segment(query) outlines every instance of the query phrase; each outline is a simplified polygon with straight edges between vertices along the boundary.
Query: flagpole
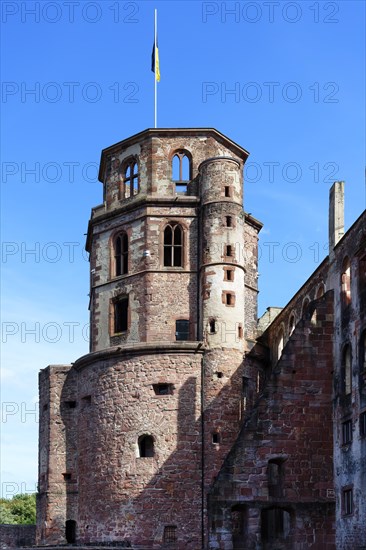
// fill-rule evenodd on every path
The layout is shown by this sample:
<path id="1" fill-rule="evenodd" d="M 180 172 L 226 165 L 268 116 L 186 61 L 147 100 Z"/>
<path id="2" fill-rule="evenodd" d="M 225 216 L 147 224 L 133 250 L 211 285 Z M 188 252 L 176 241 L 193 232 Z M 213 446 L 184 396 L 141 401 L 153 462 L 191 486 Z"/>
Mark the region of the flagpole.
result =
<path id="1" fill-rule="evenodd" d="M 157 88 L 156 67 L 157 59 L 156 55 L 157 37 L 157 9 L 155 9 L 154 12 L 154 61 L 155 65 L 154 70 L 154 123 L 156 129 L 157 127 Z"/>

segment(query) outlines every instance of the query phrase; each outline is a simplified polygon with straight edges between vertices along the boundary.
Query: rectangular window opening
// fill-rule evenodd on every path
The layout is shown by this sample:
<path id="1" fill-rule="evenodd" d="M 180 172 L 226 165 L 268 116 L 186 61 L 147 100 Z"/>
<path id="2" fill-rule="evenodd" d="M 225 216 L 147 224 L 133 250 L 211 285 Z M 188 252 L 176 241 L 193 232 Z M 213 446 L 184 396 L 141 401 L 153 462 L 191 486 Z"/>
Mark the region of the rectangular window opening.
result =
<path id="1" fill-rule="evenodd" d="M 187 195 L 187 183 L 181 182 L 176 182 L 176 193 L 182 195 Z"/>
<path id="2" fill-rule="evenodd" d="M 347 445 L 351 443 L 352 441 L 352 421 L 351 419 L 342 423 L 342 443 L 343 445 Z"/>
<path id="3" fill-rule="evenodd" d="M 231 196 L 230 191 L 230 186 L 225 186 L 224 189 L 224 193 L 225 197 L 229 197 Z"/>
<path id="4" fill-rule="evenodd" d="M 238 338 L 241 339 L 243 338 L 243 329 L 242 325 L 239 324 L 238 329 Z"/>
<path id="5" fill-rule="evenodd" d="M 226 216 L 226 227 L 232 227 L 232 217 L 230 216 Z"/>
<path id="6" fill-rule="evenodd" d="M 119 333 L 127 331 L 128 325 L 128 296 L 123 298 L 119 299 L 114 302 L 114 333 Z"/>
<path id="7" fill-rule="evenodd" d="M 216 332 L 216 321 L 215 319 L 211 319 L 209 322 L 210 332 L 210 334 L 215 334 Z"/>
<path id="8" fill-rule="evenodd" d="M 76 408 L 77 404 L 77 402 L 75 401 L 64 401 L 65 407 L 71 409 Z"/>
<path id="9" fill-rule="evenodd" d="M 71 473 L 64 473 L 62 474 L 65 481 L 70 481 L 72 477 Z"/>
<path id="10" fill-rule="evenodd" d="M 189 332 L 189 320 L 177 320 L 176 323 L 176 331 L 175 333 L 176 337 L 176 341 L 184 341 L 189 340 L 190 335 Z"/>
<path id="11" fill-rule="evenodd" d="M 163 539 L 164 543 L 169 543 L 176 542 L 177 540 L 177 527 L 175 526 L 165 526 L 164 528 L 164 532 Z"/>
<path id="12" fill-rule="evenodd" d="M 173 393 L 172 390 L 173 389 L 172 384 L 168 383 L 160 383 L 156 384 L 153 384 L 153 388 L 156 395 L 170 395 Z"/>
<path id="13" fill-rule="evenodd" d="M 226 256 L 231 257 L 233 254 L 232 245 L 226 245 Z"/>
<path id="14" fill-rule="evenodd" d="M 220 434 L 216 432 L 212 433 L 212 443 L 215 444 L 219 444 L 220 442 Z"/>
<path id="15" fill-rule="evenodd" d="M 229 293 L 228 293 L 224 296 L 226 296 L 226 305 L 230 306 L 233 305 L 234 305 L 234 298 L 233 294 Z"/>
<path id="16" fill-rule="evenodd" d="M 351 488 L 343 490 L 342 496 L 343 504 L 343 515 L 351 515 L 353 512 L 353 490 L 354 489 Z"/>
<path id="17" fill-rule="evenodd" d="M 365 411 L 361 413 L 359 418 L 360 426 L 359 424 L 360 430 L 360 436 L 362 437 L 366 437 L 366 411 Z"/>
<path id="18" fill-rule="evenodd" d="M 91 395 L 87 395 L 83 397 L 82 398 L 82 403 L 86 405 L 91 404 Z"/>

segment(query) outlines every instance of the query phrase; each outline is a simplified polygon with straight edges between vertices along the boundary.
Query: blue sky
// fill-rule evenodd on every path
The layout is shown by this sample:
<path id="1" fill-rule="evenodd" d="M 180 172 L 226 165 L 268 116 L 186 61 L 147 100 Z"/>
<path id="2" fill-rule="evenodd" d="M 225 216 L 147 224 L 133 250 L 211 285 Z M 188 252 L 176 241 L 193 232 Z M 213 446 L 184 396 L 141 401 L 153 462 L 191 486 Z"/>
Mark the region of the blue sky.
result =
<path id="1" fill-rule="evenodd" d="M 365 208 L 364 152 L 365 148 L 364 81 L 365 6 L 363 1 L 329 2 L 182 2 L 64 1 L 20 2 L 4 0 L 1 5 L 2 31 L 2 165 L 2 423 L 2 494 L 34 490 L 37 474 L 37 372 L 49 364 L 68 363 L 88 352 L 88 260 L 83 251 L 90 209 L 102 201 L 102 187 L 96 177 L 101 149 L 153 125 L 154 81 L 151 66 L 154 8 L 158 8 L 158 33 L 161 79 L 158 85 L 158 127 L 214 127 L 251 152 L 245 172 L 244 208 L 264 223 L 260 241 L 259 314 L 269 305 L 284 306 L 327 253 L 328 190 L 334 180 L 345 179 L 346 199 L 345 216 L 347 229 Z"/>

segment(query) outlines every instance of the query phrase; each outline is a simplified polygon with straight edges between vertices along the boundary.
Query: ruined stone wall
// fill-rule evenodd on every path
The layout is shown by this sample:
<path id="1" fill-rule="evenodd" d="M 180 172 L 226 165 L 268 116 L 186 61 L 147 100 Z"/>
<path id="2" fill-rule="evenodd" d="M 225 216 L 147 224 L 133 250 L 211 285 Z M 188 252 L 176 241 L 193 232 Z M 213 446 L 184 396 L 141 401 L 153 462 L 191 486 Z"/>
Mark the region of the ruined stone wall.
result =
<path id="1" fill-rule="evenodd" d="M 1 547 L 2 549 L 13 548 L 13 549 L 18 548 L 29 546 L 33 546 L 35 544 L 36 532 L 36 525 L 14 525 L 0 524 L 0 535 Z"/>
<path id="2" fill-rule="evenodd" d="M 299 550 L 316 549 L 334 549 L 334 502 L 332 456 L 333 446 L 331 430 L 323 428 L 331 425 L 332 420 L 333 320 L 333 293 L 329 292 L 311 305 L 308 317 L 299 322 L 283 351 L 282 356 L 269 377 L 257 402 L 250 413 L 234 446 L 225 462 L 209 498 L 210 536 L 209 549 L 242 550 L 292 548 Z M 316 307 L 316 322 L 313 316 Z"/>
<path id="3" fill-rule="evenodd" d="M 335 362 L 334 379 L 334 449 L 335 487 L 337 507 L 337 548 L 344 550 L 364 547 L 366 538 L 366 505 L 365 498 L 366 476 L 366 431 L 363 427 L 362 415 L 366 413 L 366 369 L 364 341 L 366 328 L 366 314 L 364 298 L 366 286 L 365 268 L 366 262 L 366 215 L 365 212 L 339 242 L 331 255 L 331 266 L 329 272 L 329 285 L 333 285 L 335 298 L 335 328 L 334 353 Z M 345 356 L 347 346 L 349 346 L 350 356 L 350 387 L 346 389 Z M 351 510 L 347 510 L 344 493 L 351 489 Z M 350 269 L 346 274 L 345 261 L 348 257 Z M 345 426 L 349 422 L 349 429 Z M 347 281 L 349 273 L 349 286 Z"/>
<path id="4" fill-rule="evenodd" d="M 277 316 L 265 332 L 263 340 L 269 348 L 271 361 L 274 366 L 280 356 L 283 348 L 289 339 L 291 334 L 295 327 L 305 316 L 309 304 L 321 296 L 331 288 L 327 283 L 329 266 L 327 257 L 318 268 L 304 284 L 289 302 Z"/>
<path id="5" fill-rule="evenodd" d="M 76 428 L 72 413 L 73 407 L 76 403 L 76 387 L 75 374 L 72 370 L 70 365 L 52 365 L 41 371 L 39 377 L 39 392 L 40 422 L 39 445 L 39 491 L 37 495 L 37 544 L 57 544 L 65 542 L 65 523 L 67 519 L 73 519 L 76 514 L 77 503 L 75 491 L 77 487 L 77 472 L 76 463 L 77 447 Z"/>

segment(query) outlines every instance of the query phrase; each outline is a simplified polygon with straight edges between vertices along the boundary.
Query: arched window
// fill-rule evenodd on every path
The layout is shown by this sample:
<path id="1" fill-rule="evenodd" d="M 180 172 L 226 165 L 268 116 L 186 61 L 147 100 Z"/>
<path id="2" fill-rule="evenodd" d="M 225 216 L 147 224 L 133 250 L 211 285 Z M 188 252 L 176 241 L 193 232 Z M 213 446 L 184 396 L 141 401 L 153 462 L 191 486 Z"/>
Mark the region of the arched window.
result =
<path id="1" fill-rule="evenodd" d="M 124 275 L 128 273 L 128 237 L 126 233 L 122 232 L 117 235 L 114 240 L 114 275 L 117 276 Z"/>
<path id="2" fill-rule="evenodd" d="M 295 314 L 291 314 L 289 322 L 289 336 L 291 336 L 295 329 L 296 323 Z"/>
<path id="3" fill-rule="evenodd" d="M 303 303 L 302 308 L 302 317 L 304 317 L 306 313 L 310 302 L 309 298 L 306 297 Z"/>
<path id="4" fill-rule="evenodd" d="M 317 291 L 316 295 L 316 299 L 317 299 L 321 298 L 324 294 L 325 292 L 325 288 L 323 283 L 321 283 L 318 288 Z"/>
<path id="5" fill-rule="evenodd" d="M 277 360 L 279 360 L 282 354 L 283 349 L 284 345 L 284 334 L 282 328 L 277 338 L 277 351 L 276 349 L 277 355 Z"/>
<path id="6" fill-rule="evenodd" d="M 164 266 L 173 267 L 183 267 L 183 232 L 182 227 L 178 224 L 168 224 L 164 230 Z"/>
<path id="7" fill-rule="evenodd" d="M 175 183 L 176 187 L 176 192 L 182 194 L 187 194 L 187 185 L 191 178 L 191 160 L 186 151 L 181 150 L 176 152 L 173 157 L 172 162 L 172 178 Z"/>
<path id="8" fill-rule="evenodd" d="M 134 158 L 130 158 L 132 159 L 127 160 L 123 166 L 123 198 L 128 198 L 135 195 L 139 194 L 139 179 L 138 164 Z"/>
<path id="9" fill-rule="evenodd" d="M 268 479 L 268 490 L 269 496 L 274 497 L 283 497 L 284 469 L 284 462 L 283 458 L 278 458 L 269 460 L 267 473 Z"/>
<path id="10" fill-rule="evenodd" d="M 139 452 L 138 456 L 142 458 L 153 457 L 154 455 L 154 441 L 152 436 L 150 435 L 143 435 L 139 437 L 138 442 L 138 452 Z"/>
<path id="11" fill-rule="evenodd" d="M 351 348 L 348 343 L 344 348 L 342 356 L 342 373 L 343 391 L 345 395 L 349 395 L 352 390 L 352 361 Z"/>
<path id="12" fill-rule="evenodd" d="M 346 257 L 343 262 L 342 266 L 341 281 L 341 302 L 342 308 L 346 307 L 350 304 L 351 300 L 351 277 L 350 262 L 348 257 Z"/>

